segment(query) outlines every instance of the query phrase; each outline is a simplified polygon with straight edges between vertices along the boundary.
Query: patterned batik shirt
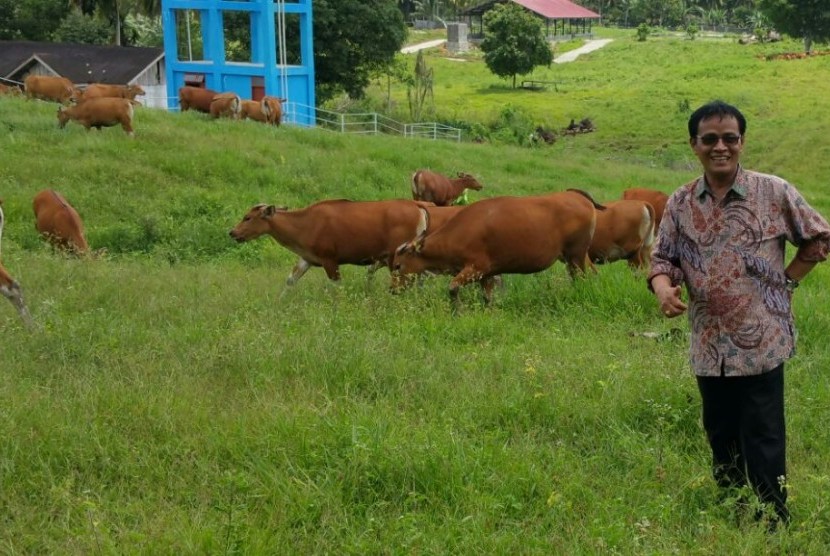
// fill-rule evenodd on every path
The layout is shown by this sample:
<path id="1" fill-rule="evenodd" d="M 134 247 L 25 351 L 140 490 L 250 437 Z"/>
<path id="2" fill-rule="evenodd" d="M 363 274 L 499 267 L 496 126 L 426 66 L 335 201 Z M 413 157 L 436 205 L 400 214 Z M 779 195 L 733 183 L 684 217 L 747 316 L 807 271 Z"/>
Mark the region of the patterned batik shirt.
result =
<path id="1" fill-rule="evenodd" d="M 787 290 L 784 271 L 786 241 L 798 247 L 796 257 L 806 262 L 824 262 L 830 250 L 830 227 L 825 219 L 812 208 L 792 185 L 778 177 L 745 170 L 739 167 L 734 184 L 719 203 L 702 177 L 678 189 L 669 197 L 652 257 L 652 267 L 648 277 L 649 288 L 654 275 L 664 274 L 670 277 L 673 286 L 685 283 L 689 298 L 689 319 L 691 327 L 690 359 L 692 370 L 699 376 L 742 376 L 759 374 L 773 369 L 794 355 L 795 333 L 791 308 L 791 292 Z"/>

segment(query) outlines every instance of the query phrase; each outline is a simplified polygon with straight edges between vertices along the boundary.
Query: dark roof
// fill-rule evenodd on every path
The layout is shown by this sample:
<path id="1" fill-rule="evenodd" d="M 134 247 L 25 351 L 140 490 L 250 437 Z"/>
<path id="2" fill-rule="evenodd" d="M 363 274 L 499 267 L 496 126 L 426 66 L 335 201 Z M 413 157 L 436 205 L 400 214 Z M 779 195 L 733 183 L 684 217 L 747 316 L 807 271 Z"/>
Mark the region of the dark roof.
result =
<path id="1" fill-rule="evenodd" d="M 139 47 L 128 47 L 24 41 L 0 41 L 0 76 L 9 78 L 32 65 L 42 63 L 57 75 L 65 77 L 78 84 L 93 82 L 116 84 L 127 84 L 164 56 L 163 48 Z"/>
<path id="2" fill-rule="evenodd" d="M 510 0 L 548 19 L 599 19 L 600 15 L 569 0 Z M 462 11 L 460 15 L 481 15 L 492 8 L 495 3 L 503 3 L 507 0 L 488 0 L 486 2 Z"/>

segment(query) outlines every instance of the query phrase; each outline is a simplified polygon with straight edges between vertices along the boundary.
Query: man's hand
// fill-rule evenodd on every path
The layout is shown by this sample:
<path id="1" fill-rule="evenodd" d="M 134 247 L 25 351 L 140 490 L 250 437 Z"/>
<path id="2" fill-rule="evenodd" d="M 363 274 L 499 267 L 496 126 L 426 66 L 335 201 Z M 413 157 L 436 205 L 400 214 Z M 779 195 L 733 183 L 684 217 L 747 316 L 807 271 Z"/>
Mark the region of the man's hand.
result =
<path id="1" fill-rule="evenodd" d="M 659 303 L 661 312 L 668 318 L 672 318 L 682 314 L 687 310 L 687 305 L 681 300 L 681 286 L 672 286 L 669 276 L 661 274 L 654 277 L 651 282 L 652 287 Z"/>

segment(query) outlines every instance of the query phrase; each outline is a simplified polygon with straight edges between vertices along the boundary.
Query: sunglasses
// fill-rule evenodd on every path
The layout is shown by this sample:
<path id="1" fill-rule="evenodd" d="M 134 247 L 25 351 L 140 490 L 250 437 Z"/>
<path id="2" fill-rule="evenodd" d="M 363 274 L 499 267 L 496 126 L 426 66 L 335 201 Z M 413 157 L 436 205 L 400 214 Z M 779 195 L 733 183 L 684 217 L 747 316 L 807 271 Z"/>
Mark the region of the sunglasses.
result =
<path id="1" fill-rule="evenodd" d="M 713 133 L 695 136 L 704 145 L 709 146 L 713 146 L 717 144 L 720 139 L 724 144 L 730 146 L 738 144 L 741 139 L 741 135 L 737 134 L 730 134 L 718 135 Z"/>

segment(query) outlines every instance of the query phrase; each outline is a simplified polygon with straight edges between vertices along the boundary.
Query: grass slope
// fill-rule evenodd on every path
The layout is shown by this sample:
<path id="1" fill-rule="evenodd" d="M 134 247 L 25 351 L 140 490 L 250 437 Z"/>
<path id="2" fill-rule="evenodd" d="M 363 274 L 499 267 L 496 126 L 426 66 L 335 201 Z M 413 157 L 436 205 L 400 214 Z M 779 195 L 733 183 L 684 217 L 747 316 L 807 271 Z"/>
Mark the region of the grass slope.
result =
<path id="1" fill-rule="evenodd" d="M 662 320 L 642 278 L 620 264 L 603 267 L 597 277 L 571 284 L 561 264 L 534 276 L 508 276 L 492 308 L 483 308 L 476 290 L 465 291 L 463 313 L 451 317 L 443 277 L 398 296 L 388 295 L 384 271 L 369 281 L 363 268 L 345 266 L 343 284 L 334 287 L 314 268 L 291 290 L 283 284 L 296 258 L 269 240 L 236 246 L 226 234 L 251 204 L 264 201 L 298 207 L 323 198 L 370 199 L 408 197 L 410 173 L 419 167 L 476 173 L 486 188 L 470 198 L 581 187 L 606 200 L 633 184 L 672 190 L 698 171 L 684 138 L 686 112 L 677 105 L 722 96 L 745 107 L 751 121 L 747 164 L 791 178 L 817 208 L 830 215 L 825 183 L 830 179 L 822 123 L 828 60 L 810 59 L 773 65 L 727 42 L 664 40 L 641 43 L 620 38 L 602 51 L 551 71 L 568 72 L 566 93 L 511 92 L 471 63 L 456 65 L 455 82 L 435 97 L 469 117 L 524 103 L 534 119 L 592 116 L 599 130 L 543 149 L 354 136 L 206 119 L 197 115 L 138 110 L 135 140 L 116 129 L 87 133 L 77 125 L 57 130 L 54 105 L 0 97 L 0 197 L 5 198 L 4 264 L 21 282 L 41 331 L 26 332 L 8 302 L 0 304 L 0 553 L 238 554 L 377 553 L 665 554 L 779 553 L 824 554 L 827 549 L 828 384 L 828 272 L 821 264 L 796 293 L 799 353 L 787 370 L 792 528 L 771 537 L 719 501 L 710 477 L 696 389 L 687 367 L 686 322 Z M 46 186 L 62 191 L 84 217 L 91 246 L 108 250 L 99 260 L 78 260 L 57 255 L 44 246 L 33 229 L 31 197 Z M 630 332 L 668 332 L 676 326 L 681 337 L 657 341 Z"/>

